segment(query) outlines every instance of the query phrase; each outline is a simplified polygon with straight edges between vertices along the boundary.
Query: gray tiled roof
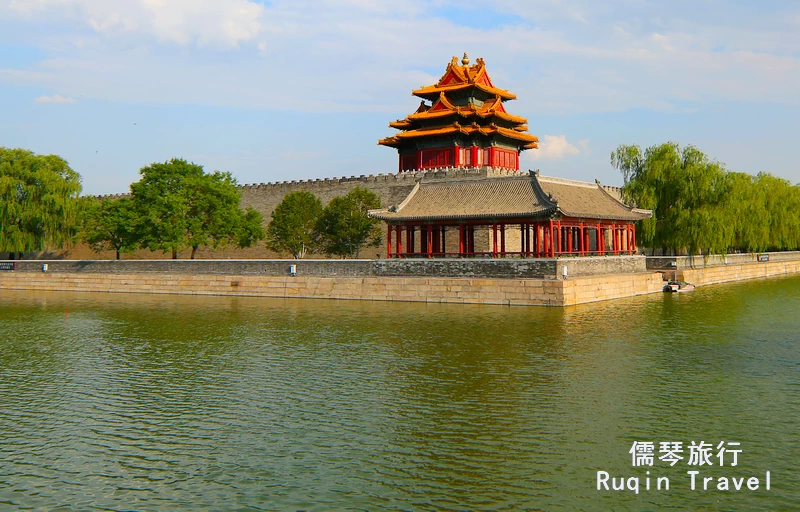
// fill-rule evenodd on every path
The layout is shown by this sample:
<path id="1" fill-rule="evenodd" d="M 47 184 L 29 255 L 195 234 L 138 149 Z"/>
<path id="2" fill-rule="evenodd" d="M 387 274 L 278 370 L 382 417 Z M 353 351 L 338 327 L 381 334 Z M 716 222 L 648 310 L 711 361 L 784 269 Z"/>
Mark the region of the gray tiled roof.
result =
<path id="1" fill-rule="evenodd" d="M 547 218 L 560 216 L 615 220 L 637 220 L 651 216 L 649 211 L 635 209 L 625 205 L 597 184 L 532 175 L 425 183 L 424 178 L 401 204 L 370 212 L 372 217 L 391 222 L 520 218 Z"/>

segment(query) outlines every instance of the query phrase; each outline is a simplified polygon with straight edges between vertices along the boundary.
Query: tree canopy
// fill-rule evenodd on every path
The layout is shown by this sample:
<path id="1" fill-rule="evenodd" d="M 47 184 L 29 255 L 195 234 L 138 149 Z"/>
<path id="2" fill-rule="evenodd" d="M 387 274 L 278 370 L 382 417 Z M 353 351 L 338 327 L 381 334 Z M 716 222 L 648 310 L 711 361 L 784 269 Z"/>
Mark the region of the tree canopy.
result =
<path id="1" fill-rule="evenodd" d="M 45 250 L 49 247 L 61 247 L 75 235 L 78 221 L 78 208 L 77 197 L 81 190 L 81 179 L 78 173 L 72 170 L 64 159 L 55 155 L 37 155 L 27 150 L 0 147 L 0 252 L 19 253 Z"/>
<path id="2" fill-rule="evenodd" d="M 307 252 L 312 252 L 316 250 L 319 239 L 316 228 L 323 211 L 322 202 L 313 194 L 306 191 L 296 191 L 286 195 L 280 203 L 276 206 L 271 215 L 272 219 L 267 228 L 267 248 L 279 253 L 290 253 L 295 258 L 303 258 Z"/>
<path id="3" fill-rule="evenodd" d="M 361 248 L 379 246 L 382 241 L 380 226 L 381 222 L 368 216 L 368 210 L 380 208 L 380 199 L 374 192 L 362 187 L 355 187 L 348 194 L 334 198 L 324 209 L 317 226 L 323 250 L 330 255 L 336 255 L 344 257 L 359 257 Z"/>
<path id="4" fill-rule="evenodd" d="M 623 197 L 639 207 L 653 210 L 653 217 L 639 222 L 636 236 L 642 245 L 676 253 L 705 254 L 733 251 L 791 250 L 800 247 L 800 187 L 766 173 L 755 176 L 726 170 L 723 164 L 711 160 L 701 151 L 693 146 L 681 147 L 674 142 L 653 146 L 644 150 L 637 146 L 619 146 L 611 155 L 612 165 L 622 173 L 624 180 Z"/>
<path id="5" fill-rule="evenodd" d="M 138 217 L 133 205 L 133 201 L 129 197 L 111 198 L 101 200 L 93 197 L 83 198 L 81 239 L 97 252 L 108 250 L 115 250 L 116 260 L 120 259 L 121 252 L 131 252 L 137 247 L 139 226 Z"/>
<path id="6" fill-rule="evenodd" d="M 173 159 L 167 162 L 151 164 L 140 171 L 142 178 L 131 186 L 131 198 L 140 221 L 138 235 L 141 246 L 171 253 L 174 260 L 180 250 L 192 248 L 191 258 L 195 258 L 196 250 L 202 246 L 219 247 L 230 242 L 245 247 L 264 237 L 260 214 L 254 210 L 242 211 L 235 179 L 227 172 L 205 173 L 202 166 L 179 159 Z"/>

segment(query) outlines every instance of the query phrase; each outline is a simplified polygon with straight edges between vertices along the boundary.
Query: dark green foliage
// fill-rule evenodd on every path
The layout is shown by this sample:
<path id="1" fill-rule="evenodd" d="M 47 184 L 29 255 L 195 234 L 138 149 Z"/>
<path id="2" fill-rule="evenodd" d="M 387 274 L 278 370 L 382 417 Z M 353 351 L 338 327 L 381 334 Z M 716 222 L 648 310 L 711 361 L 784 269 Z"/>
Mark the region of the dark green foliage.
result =
<path id="1" fill-rule="evenodd" d="M 731 251 L 794 250 L 800 246 L 800 187 L 765 173 L 754 176 L 728 171 L 718 162 L 709 160 L 706 155 L 693 146 L 681 147 L 673 142 L 650 147 L 643 151 L 637 146 L 620 146 L 611 156 L 612 165 L 622 172 L 625 182 L 623 193 L 626 199 L 639 207 L 653 210 L 653 218 L 638 222 L 637 237 L 641 245 L 661 249 L 667 252 L 695 254 L 725 253 Z"/>
<path id="2" fill-rule="evenodd" d="M 118 261 L 122 252 L 130 252 L 138 246 L 138 217 L 131 198 L 121 198 L 100 200 L 90 197 L 83 198 L 81 238 L 95 251 L 114 250 Z"/>
<path id="3" fill-rule="evenodd" d="M 345 257 L 359 257 L 361 248 L 366 246 L 370 247 L 379 246 L 382 240 L 380 227 L 381 222 L 368 216 L 368 210 L 380 208 L 380 199 L 376 194 L 362 187 L 355 187 L 347 195 L 334 198 L 324 209 L 317 226 L 322 248 L 327 254 Z"/>
<path id="4" fill-rule="evenodd" d="M 131 186 L 131 197 L 140 221 L 138 231 L 139 242 L 142 247 L 170 252 L 175 260 L 179 251 L 191 247 L 193 259 L 199 246 L 219 247 L 231 242 L 245 247 L 264 237 L 260 214 L 254 210 L 242 211 L 239 205 L 240 199 L 235 180 L 229 172 L 214 172 L 206 175 L 201 166 L 182 159 L 173 159 L 167 162 L 151 164 L 140 171 L 142 178 Z"/>
<path id="5" fill-rule="evenodd" d="M 292 254 L 293 258 L 303 258 L 307 252 L 316 251 L 318 239 L 316 228 L 323 211 L 322 202 L 313 194 L 305 190 L 288 193 L 272 212 L 272 219 L 267 228 L 267 247 L 275 252 Z"/>
<path id="6" fill-rule="evenodd" d="M 79 174 L 72 170 L 64 159 L 54 155 L 37 155 L 24 149 L 9 149 L 0 147 L 0 252 L 18 253 L 44 250 L 48 248 L 60 248 L 71 240 L 77 232 L 78 218 L 78 195 L 81 190 L 81 180 Z"/>

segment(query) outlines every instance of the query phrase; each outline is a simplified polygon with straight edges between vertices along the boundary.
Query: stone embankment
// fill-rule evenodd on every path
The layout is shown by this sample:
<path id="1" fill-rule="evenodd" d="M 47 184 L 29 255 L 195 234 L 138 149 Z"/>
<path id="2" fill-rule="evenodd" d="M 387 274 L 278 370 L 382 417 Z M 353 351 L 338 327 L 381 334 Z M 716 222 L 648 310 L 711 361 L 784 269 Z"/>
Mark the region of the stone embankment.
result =
<path id="1" fill-rule="evenodd" d="M 399 277 L 345 277 L 185 274 L 139 273 L 133 274 L 8 272 L 0 274 L 0 289 L 60 291 L 252 296 L 286 298 L 318 298 L 447 303 L 566 306 L 656 292 L 663 286 L 660 274 L 652 273 L 586 277 L 565 280 L 547 279 L 493 278 Z"/>
<path id="2" fill-rule="evenodd" d="M 671 265 L 672 269 L 646 271 L 644 258 L 640 256 L 527 260 L 515 259 L 485 260 L 224 260 L 31 261 L 0 262 L 0 290 L 27 290 L 251 296 L 286 298 L 314 298 L 451 303 L 566 306 L 660 292 L 665 280 L 688 281 L 698 286 L 800 273 L 800 259 L 784 259 L 784 255 L 765 258 L 762 254 L 760 260 L 741 256 L 742 263 L 712 265 L 694 268 Z"/>

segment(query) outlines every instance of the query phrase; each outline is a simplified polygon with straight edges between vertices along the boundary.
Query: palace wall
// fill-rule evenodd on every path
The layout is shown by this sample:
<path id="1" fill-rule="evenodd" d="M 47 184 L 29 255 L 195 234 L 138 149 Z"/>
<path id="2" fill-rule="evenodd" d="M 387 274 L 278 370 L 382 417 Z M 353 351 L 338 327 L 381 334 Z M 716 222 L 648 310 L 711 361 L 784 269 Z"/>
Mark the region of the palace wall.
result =
<path id="1" fill-rule="evenodd" d="M 322 298 L 368 300 L 488 304 L 565 306 L 661 292 L 665 278 L 687 281 L 699 286 L 800 273 L 800 260 L 765 262 L 657 272 L 639 272 L 645 263 L 640 255 L 596 258 L 564 258 L 556 260 L 328 260 L 216 261 L 212 260 L 104 261 L 32 261 L 0 262 L 0 290 L 229 295 L 292 298 Z M 288 276 L 290 264 L 297 264 L 298 276 Z M 568 267 L 568 279 L 559 278 L 564 265 Z M 601 274 L 613 268 L 620 273 Z M 42 272 L 42 264 L 48 264 L 47 272 Z"/>
<path id="2" fill-rule="evenodd" d="M 142 274 L 189 275 L 289 276 L 290 266 L 294 266 L 297 276 L 340 277 L 470 277 L 559 279 L 563 276 L 563 267 L 567 267 L 569 277 L 646 272 L 644 256 L 608 256 L 601 258 L 534 259 L 481 259 L 475 258 L 455 259 L 443 259 L 321 260 L 160 260 L 26 260 L 11 262 L 13 270 L 2 270 L 0 274 L 13 273 L 31 276 L 43 273 L 43 265 L 47 265 L 47 274 Z"/>
<path id="3" fill-rule="evenodd" d="M 0 277 L 0 290 L 19 290 L 130 293 L 248 296 L 284 298 L 315 298 L 473 304 L 530 305 L 564 306 L 658 292 L 663 284 L 659 273 L 631 274 L 597 277 L 587 277 L 564 281 L 554 279 L 411 277 L 347 277 L 236 275 L 174 275 L 160 273 L 114 274 L 90 273 L 51 273 L 1 272 Z"/>
<path id="4" fill-rule="evenodd" d="M 519 175 L 516 171 L 483 167 L 482 168 L 436 169 L 426 171 L 389 174 L 365 175 L 346 177 L 287 181 L 244 185 L 240 187 L 242 207 L 253 207 L 263 215 L 265 226 L 269 223 L 272 211 L 287 193 L 298 191 L 307 191 L 317 195 L 325 206 L 335 197 L 345 195 L 358 185 L 375 193 L 380 198 L 382 206 L 399 204 L 411 191 L 417 182 L 424 178 L 428 181 L 439 181 L 473 179 L 489 177 Z M 205 247 L 199 248 L 196 255 L 197 259 L 251 259 L 278 258 L 282 256 L 266 248 L 265 242 L 261 241 L 254 247 L 241 249 L 232 247 L 214 249 Z M 113 259 L 116 255 L 111 251 L 96 254 L 87 246 L 81 244 L 67 250 L 43 256 L 70 259 Z M 365 248 L 361 256 L 365 258 L 386 258 L 386 229 L 383 225 L 383 243 L 378 247 Z M 163 259 L 165 253 L 146 250 L 138 250 L 131 254 L 124 254 L 122 258 L 139 259 Z M 475 234 L 476 250 L 490 250 L 490 235 L 487 230 L 483 229 Z M 448 240 L 448 250 L 457 249 L 457 233 Z M 179 257 L 183 259 L 190 257 L 190 249 L 180 253 Z M 120 197 L 116 195 L 100 197 Z"/>

